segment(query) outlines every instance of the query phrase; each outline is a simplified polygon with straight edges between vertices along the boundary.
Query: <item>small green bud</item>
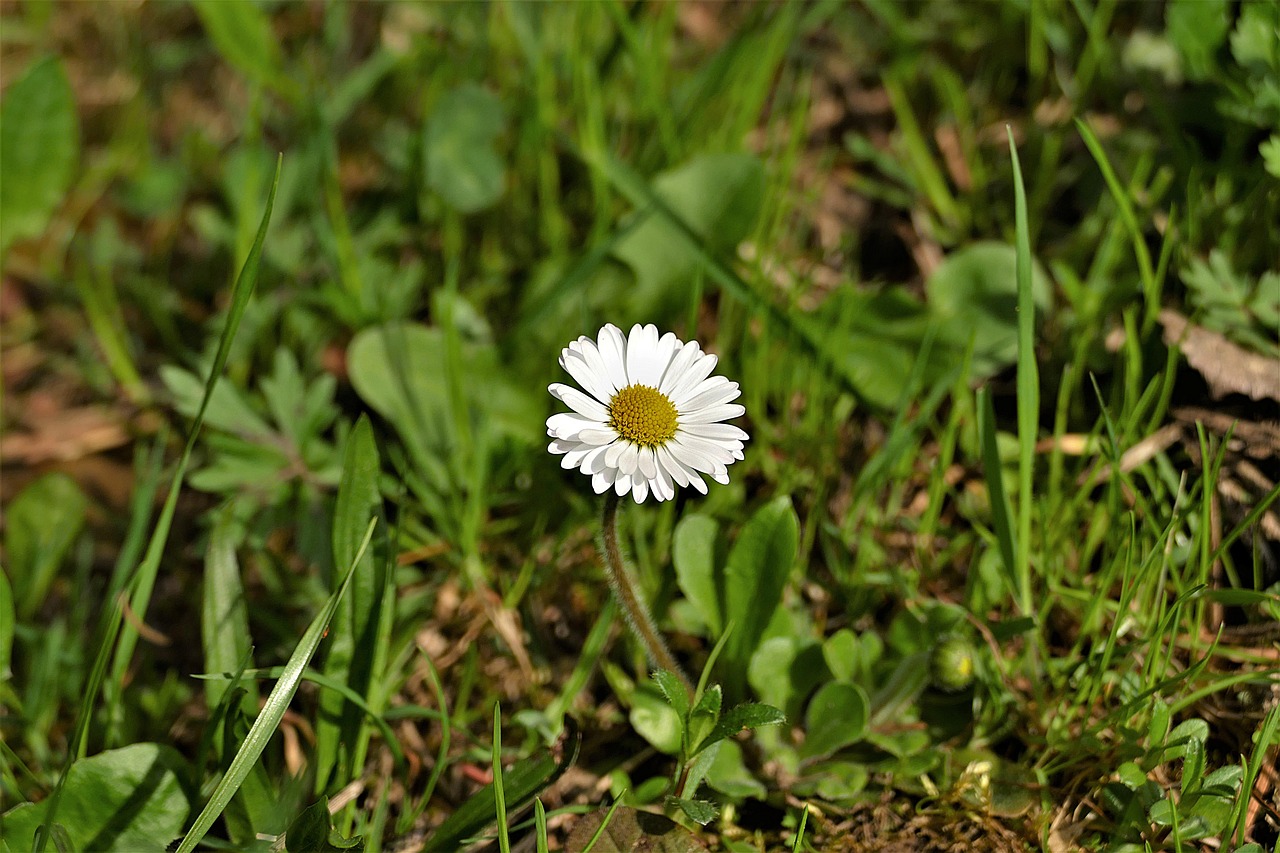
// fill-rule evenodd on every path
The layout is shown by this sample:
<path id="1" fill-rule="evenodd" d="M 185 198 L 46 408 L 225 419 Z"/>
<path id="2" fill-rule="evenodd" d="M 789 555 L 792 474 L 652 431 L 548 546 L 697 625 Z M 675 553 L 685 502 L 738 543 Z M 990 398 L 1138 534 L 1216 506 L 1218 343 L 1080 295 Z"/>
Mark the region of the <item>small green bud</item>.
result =
<path id="1" fill-rule="evenodd" d="M 947 692 L 957 692 L 965 689 L 971 685 L 974 679 L 975 667 L 975 651 L 967 640 L 957 635 L 950 635 L 939 642 L 934 648 L 930 658 L 930 667 L 931 683 L 937 688 Z"/>

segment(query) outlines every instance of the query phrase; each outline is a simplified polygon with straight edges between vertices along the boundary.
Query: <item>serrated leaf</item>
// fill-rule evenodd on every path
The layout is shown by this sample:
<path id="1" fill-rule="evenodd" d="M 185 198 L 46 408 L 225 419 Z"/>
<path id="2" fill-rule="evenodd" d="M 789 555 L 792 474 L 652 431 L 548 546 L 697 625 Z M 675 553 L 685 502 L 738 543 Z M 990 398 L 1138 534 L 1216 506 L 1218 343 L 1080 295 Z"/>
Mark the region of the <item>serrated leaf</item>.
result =
<path id="1" fill-rule="evenodd" d="M 744 703 L 733 708 L 723 715 L 696 751 L 700 751 L 717 742 L 734 736 L 744 729 L 755 729 L 763 726 L 783 724 L 786 720 L 785 714 L 779 709 L 770 705 L 759 703 Z"/>
<path id="2" fill-rule="evenodd" d="M 718 816 L 718 808 L 710 802 L 701 800 L 684 798 L 672 798 L 672 802 L 688 817 L 700 825 L 704 826 L 712 822 Z"/>
<path id="3" fill-rule="evenodd" d="M 652 675 L 653 679 L 669 703 L 679 716 L 684 720 L 690 709 L 690 700 L 688 692 L 684 684 L 678 676 L 667 670 L 658 669 Z"/>
<path id="4" fill-rule="evenodd" d="M 36 237 L 44 231 L 53 212 L 61 202 L 72 181 L 80 150 L 78 119 L 73 91 L 60 61 L 50 55 L 36 61 L 6 91 L 0 109 L 0 257 L 15 240 Z"/>

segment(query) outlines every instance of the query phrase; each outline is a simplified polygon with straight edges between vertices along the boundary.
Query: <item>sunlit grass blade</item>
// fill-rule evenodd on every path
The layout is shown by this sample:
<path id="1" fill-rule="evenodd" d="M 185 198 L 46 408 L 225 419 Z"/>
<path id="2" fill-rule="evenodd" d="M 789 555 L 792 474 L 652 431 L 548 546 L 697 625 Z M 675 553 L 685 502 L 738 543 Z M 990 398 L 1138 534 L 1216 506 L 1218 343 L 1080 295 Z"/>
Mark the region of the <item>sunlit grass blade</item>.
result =
<path id="1" fill-rule="evenodd" d="M 1086 123 L 1077 118 L 1074 123 L 1084 142 L 1097 164 L 1104 180 L 1116 204 L 1119 215 L 1129 235 L 1138 265 L 1146 304 L 1146 314 L 1151 317 L 1159 308 L 1158 282 L 1149 250 L 1143 237 L 1129 194 L 1120 183 L 1099 140 Z"/>
<path id="2" fill-rule="evenodd" d="M 257 761 L 283 717 L 302 679 L 303 672 L 322 641 L 326 629 L 345 593 L 361 557 L 368 546 L 377 522 L 374 518 L 368 524 L 364 539 L 355 557 L 346 570 L 339 588 L 331 595 L 322 609 L 313 619 L 285 666 L 282 676 L 266 699 L 262 709 L 228 769 L 207 803 L 177 848 L 177 853 L 191 853 L 232 798 Z"/>
<path id="3" fill-rule="evenodd" d="M 274 178 L 255 240 L 233 287 L 226 321 L 205 386 L 200 405 L 194 418 L 167 497 L 143 560 L 130 582 L 131 589 L 128 605 L 137 624 L 144 621 L 158 574 L 164 546 L 167 541 L 183 480 L 215 386 L 225 367 L 232 343 L 256 285 L 261 256 L 279 184 L 282 156 L 277 159 Z M 115 650 L 111 672 L 111 685 L 121 686 L 139 636 L 135 621 L 121 626 L 118 645 Z M 115 690 L 108 704 L 113 710 L 119 701 L 119 691 Z"/>
<path id="4" fill-rule="evenodd" d="M 96 697 L 103 686 L 109 661 L 112 674 L 108 704 L 108 719 L 113 719 L 119 702 L 125 674 L 139 635 L 137 624 L 144 620 L 158 573 L 163 550 L 168 538 L 185 474 L 216 382 L 225 366 L 232 342 L 257 281 L 259 263 L 278 187 L 282 157 L 280 157 L 255 242 L 233 286 L 230 308 L 200 406 L 192 423 L 166 499 L 153 531 L 142 562 L 125 587 L 132 589 L 127 606 L 137 621 L 124 624 L 125 589 L 111 595 L 96 635 L 97 654 L 81 699 L 76 725 L 68 746 L 67 757 L 51 796 L 46 819 L 36 839 L 36 853 L 42 853 L 48 843 L 63 788 L 72 763 L 84 755 Z"/>
<path id="5" fill-rule="evenodd" d="M 1019 607 L 1024 615 L 1032 615 L 1031 588 L 1031 520 L 1034 504 L 1032 486 L 1035 452 L 1038 434 L 1040 388 L 1035 348 L 1035 305 L 1032 287 L 1031 255 L 1026 196 L 1019 160 L 1011 129 L 1006 127 L 1010 147 L 1015 193 L 1016 264 L 1018 316 L 1017 320 L 1018 338 L 1016 376 L 1019 459 L 1018 525 L 1015 549 L 1017 591 Z"/>

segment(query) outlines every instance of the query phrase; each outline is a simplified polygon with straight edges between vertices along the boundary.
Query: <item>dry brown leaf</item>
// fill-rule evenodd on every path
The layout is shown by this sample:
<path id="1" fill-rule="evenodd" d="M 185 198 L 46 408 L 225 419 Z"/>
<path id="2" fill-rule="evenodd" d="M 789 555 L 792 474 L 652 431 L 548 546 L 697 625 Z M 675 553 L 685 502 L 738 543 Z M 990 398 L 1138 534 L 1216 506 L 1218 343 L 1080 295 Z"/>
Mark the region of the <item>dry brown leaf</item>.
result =
<path id="1" fill-rule="evenodd" d="M 1214 398 L 1218 399 L 1231 393 L 1240 393 L 1256 400 L 1269 399 L 1280 402 L 1280 359 L 1252 352 L 1233 343 L 1220 334 L 1192 324 L 1175 310 L 1165 309 L 1160 312 L 1159 318 L 1164 328 L 1164 338 L 1167 345 L 1179 347 L 1190 365 L 1204 377 Z"/>

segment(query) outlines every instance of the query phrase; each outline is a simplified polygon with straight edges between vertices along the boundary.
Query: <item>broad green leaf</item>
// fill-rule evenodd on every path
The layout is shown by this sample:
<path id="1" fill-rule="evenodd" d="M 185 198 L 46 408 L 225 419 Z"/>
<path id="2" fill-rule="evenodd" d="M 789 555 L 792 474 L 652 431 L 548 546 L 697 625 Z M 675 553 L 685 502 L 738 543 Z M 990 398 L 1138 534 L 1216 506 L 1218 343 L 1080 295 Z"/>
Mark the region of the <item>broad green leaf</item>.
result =
<path id="1" fill-rule="evenodd" d="M 218 515 L 207 546 L 203 583 L 201 629 L 205 671 L 209 673 L 233 673 L 248 657 L 251 644 L 244 591 L 235 551 L 240 539 L 232 509 L 227 506 Z M 216 707 L 229 686 L 229 681 L 210 680 L 205 683 L 206 702 L 209 709 Z"/>
<path id="2" fill-rule="evenodd" d="M 854 632 L 846 628 L 842 628 L 827 638 L 823 643 L 822 649 L 824 661 L 837 680 L 852 682 L 855 674 L 858 670 L 859 638 Z"/>
<path id="3" fill-rule="evenodd" d="M 1203 719 L 1193 718 L 1182 722 L 1171 731 L 1165 743 L 1166 751 L 1162 757 L 1164 761 L 1186 758 L 1189 749 L 1203 751 L 1204 745 L 1209 736 L 1209 726 Z"/>
<path id="4" fill-rule="evenodd" d="M 706 154 L 652 179 L 652 191 L 689 227 L 707 252 L 719 254 L 732 249 L 749 235 L 759 215 L 766 181 L 762 163 L 751 154 Z M 631 312 L 649 317 L 665 307 L 684 305 L 685 291 L 702 266 L 698 252 L 683 231 L 663 216 L 642 208 L 632 215 L 646 218 L 617 243 L 616 254 L 636 274 L 636 287 L 631 300 Z"/>
<path id="5" fill-rule="evenodd" d="M 70 186 L 79 156 L 80 142 L 75 99 L 68 79 L 60 61 L 50 56 L 35 61 L 5 92 L 0 109 L 0 258 L 14 241 L 39 236 Z"/>
<path id="6" fill-rule="evenodd" d="M 922 344 L 937 321 L 925 305 L 901 287 L 886 287 L 873 292 L 864 292 L 854 288 L 842 288 L 833 293 L 812 316 L 802 315 L 796 322 L 812 341 L 821 360 L 834 366 L 860 398 L 882 409 L 892 409 L 903 404 L 903 393 L 917 373 L 924 388 L 936 384 L 955 364 L 957 357 L 949 341 L 933 345 L 922 364 Z"/>
<path id="7" fill-rule="evenodd" d="M 713 789 L 735 799 L 750 797 L 762 799 L 767 795 L 767 789 L 745 765 L 741 746 L 735 741 L 727 740 L 721 742 L 705 775 L 705 783 Z"/>
<path id="8" fill-rule="evenodd" d="M 364 401 L 391 422 L 409 445 L 444 453 L 451 441 L 449 390 L 445 372 L 448 367 L 445 336 L 440 329 L 405 323 L 394 323 L 366 329 L 355 336 L 348 349 L 348 365 L 353 385 Z M 459 369 L 470 422 L 491 424 L 501 433 L 515 440 L 530 442 L 540 433 L 542 402 L 508 376 L 509 371 L 500 364 L 495 346 L 479 341 L 463 341 Z"/>
<path id="9" fill-rule="evenodd" d="M 718 524 L 713 518 L 695 513 L 687 516 L 680 521 L 673 534 L 672 556 L 677 582 L 685 596 L 697 607 L 713 636 L 719 635 L 724 631 L 718 590 L 721 586 L 723 565 L 717 554 Z"/>
<path id="10" fill-rule="evenodd" d="M 631 706 L 629 716 L 631 727 L 658 750 L 669 755 L 676 755 L 681 747 L 683 722 L 672 707 L 667 702 L 658 688 L 651 682 L 646 681 L 638 684 L 630 697 Z"/>
<path id="11" fill-rule="evenodd" d="M 666 816 L 624 807 L 617 807 L 610 813 L 603 810 L 582 816 L 574 825 L 566 845 L 566 850 L 581 851 L 590 849 L 591 853 L 632 853 L 637 850 L 652 853 L 704 853 L 708 848 L 687 830 Z"/>
<path id="12" fill-rule="evenodd" d="M 747 665 L 775 611 L 781 602 L 782 594 L 794 565 L 798 547 L 799 523 L 788 496 L 782 496 L 761 507 L 746 523 L 728 557 L 725 573 L 725 619 L 736 625 L 726 644 L 725 661 L 727 665 L 726 690 L 732 698 L 740 698 L 745 683 Z"/>
<path id="13" fill-rule="evenodd" d="M 821 687 L 810 702 L 806 714 L 806 737 L 801 754 L 808 759 L 828 756 L 842 748 L 857 742 L 865 736 L 870 712 L 870 703 L 865 691 L 860 686 L 837 682 L 831 682 Z"/>
<path id="14" fill-rule="evenodd" d="M 27 619 L 40 607 L 68 551 L 78 536 L 85 522 L 88 501 L 74 481 L 65 474 L 54 472 L 40 477 L 25 488 L 14 498 L 6 510 L 5 537 L 6 569 L 12 579 L 14 605 L 19 618 Z"/>
<path id="15" fill-rule="evenodd" d="M 61 793 L 56 823 L 64 827 L 75 850 L 99 853 L 161 853 L 172 839 L 180 835 L 193 805 L 188 792 L 187 767 L 178 752 L 165 744 L 139 743 L 76 761 L 71 767 Z M 33 849 L 34 834 L 47 816 L 49 799 L 37 803 L 19 805 L 0 818 L 6 840 L 14 850 Z"/>
<path id="16" fill-rule="evenodd" d="M 424 127 L 423 142 L 424 174 L 427 188 L 438 193 L 452 207 L 464 214 L 477 212 L 493 205 L 502 195 L 506 179 L 504 163 L 494 145 L 496 139 L 505 130 L 506 118 L 501 102 L 492 92 L 474 83 L 466 83 L 443 95 L 431 110 Z"/>
<path id="17" fill-rule="evenodd" d="M 928 279 L 925 286 L 930 313 L 939 321 L 942 338 L 962 352 L 973 337 L 972 374 L 975 379 L 985 378 L 1014 363 L 1018 353 L 1018 304 L 1016 278 L 1016 249 L 1008 244 L 988 241 L 973 243 L 948 255 Z M 1040 266 L 1033 267 L 1032 286 L 1037 312 L 1049 311 L 1051 289 L 1047 275 Z"/>

